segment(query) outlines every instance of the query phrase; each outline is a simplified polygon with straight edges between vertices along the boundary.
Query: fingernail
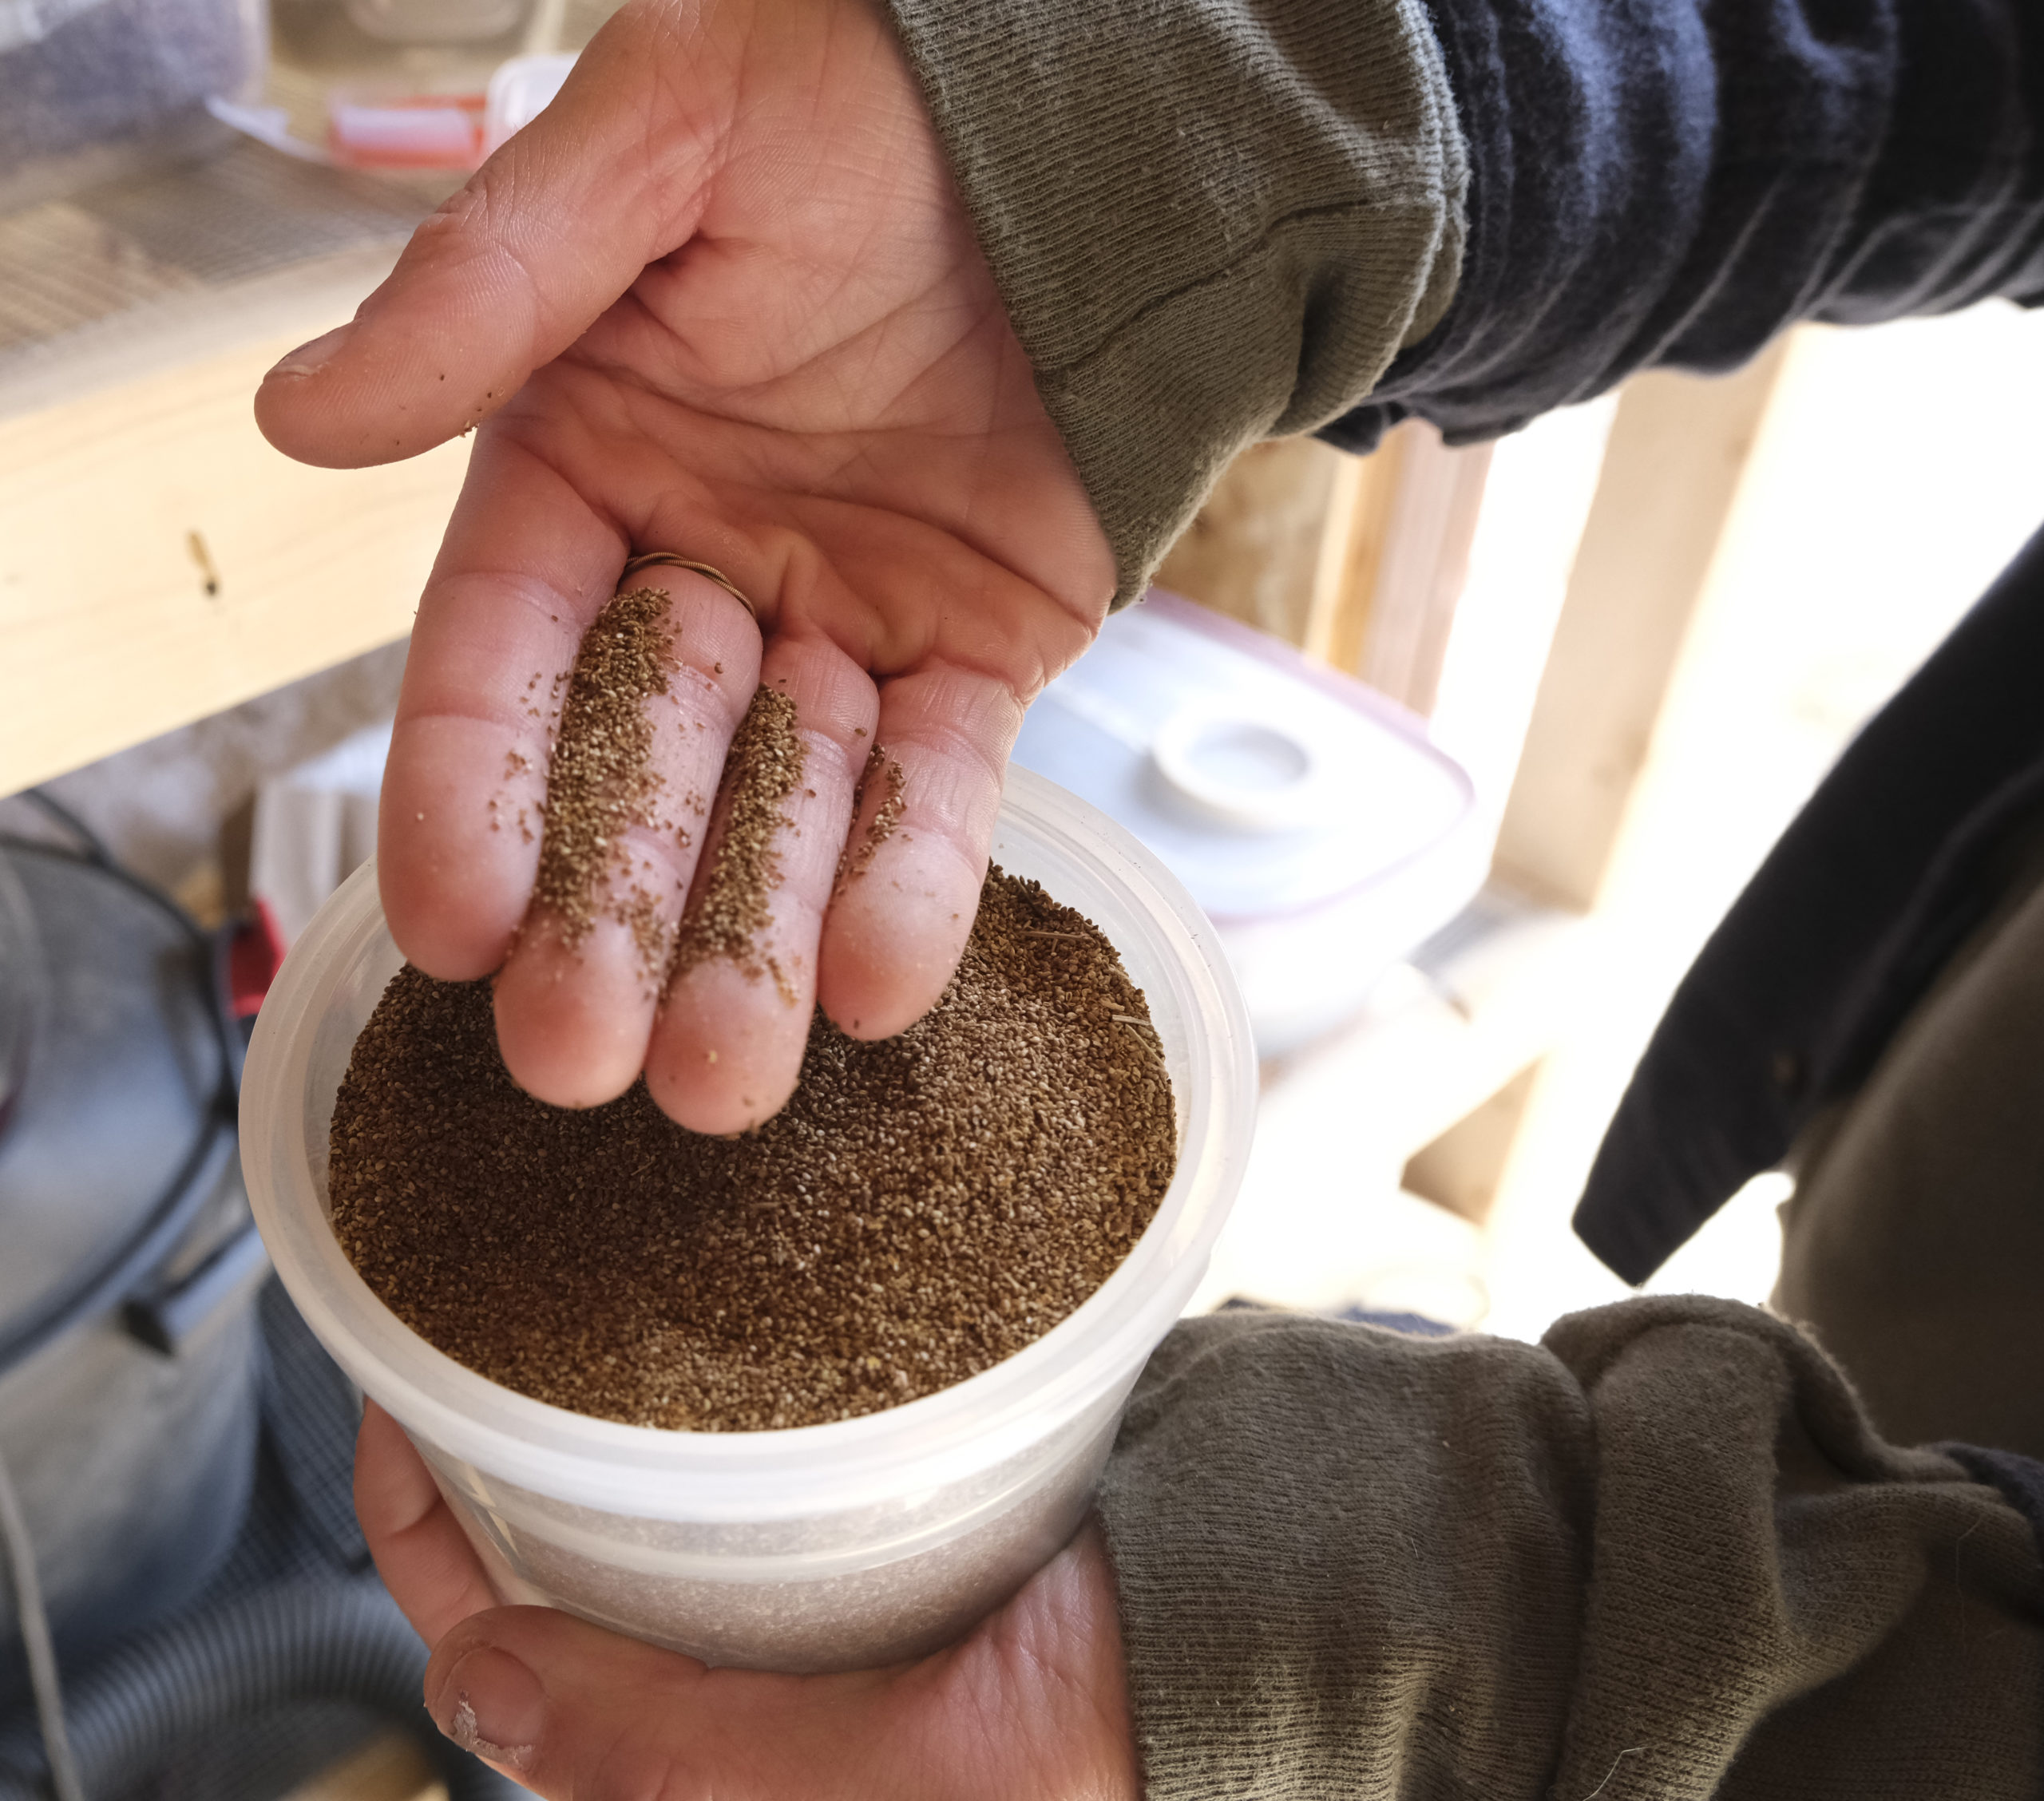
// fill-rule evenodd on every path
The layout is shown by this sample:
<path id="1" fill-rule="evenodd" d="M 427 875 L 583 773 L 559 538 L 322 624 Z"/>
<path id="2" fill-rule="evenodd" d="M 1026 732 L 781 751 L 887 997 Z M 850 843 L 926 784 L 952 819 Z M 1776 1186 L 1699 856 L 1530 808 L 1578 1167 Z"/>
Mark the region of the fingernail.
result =
<path id="1" fill-rule="evenodd" d="M 454 1743 L 484 1760 L 521 1771 L 531 1767 L 545 1722 L 545 1691 L 531 1670 L 509 1653 L 491 1646 L 469 1652 L 457 1663 L 443 1685 L 434 1712 L 437 1726 Z"/>
<path id="2" fill-rule="evenodd" d="M 277 376 L 308 376 L 319 373 L 333 357 L 353 328 L 351 323 L 334 329 L 291 351 L 268 370 L 264 379 Z"/>

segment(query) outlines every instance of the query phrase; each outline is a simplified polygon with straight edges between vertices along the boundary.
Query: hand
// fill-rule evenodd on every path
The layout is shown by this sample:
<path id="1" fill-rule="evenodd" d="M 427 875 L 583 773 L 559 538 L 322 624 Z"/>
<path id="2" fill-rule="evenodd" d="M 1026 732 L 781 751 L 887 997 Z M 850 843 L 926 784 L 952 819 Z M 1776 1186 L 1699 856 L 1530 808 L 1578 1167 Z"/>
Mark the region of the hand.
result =
<path id="1" fill-rule="evenodd" d="M 858 1674 L 801 1677 L 708 1668 L 541 1607 L 498 1608 L 481 1567 L 416 1452 L 394 1421 L 371 1403 L 365 1410 L 355 1479 L 358 1511 L 380 1573 L 433 1652 L 425 1683 L 427 1706 L 444 1732 L 538 1794 L 568 1801 L 717 1797 L 719 1801 L 794 1801 L 810 1795 L 902 1801 L 920 1795 L 1072 1801 L 1139 1795 L 1111 1577 L 1091 1526 L 961 1645 L 913 1664 Z"/>
<path id="2" fill-rule="evenodd" d="M 730 1133 L 775 1112 L 794 1084 L 814 1001 L 856 1038 L 888 1036 L 920 1018 L 949 978 L 974 915 L 1007 757 L 1028 700 L 1090 642 L 1114 586 L 1111 553 L 1033 385 L 901 53 L 871 0 L 637 0 L 598 34 L 557 100 L 416 233 L 393 275 L 346 326 L 290 355 L 264 381 L 256 416 L 271 442 L 299 460 L 336 467 L 391 461 L 477 426 L 469 476 L 420 606 L 383 793 L 379 853 L 383 905 L 400 948 L 428 974 L 456 980 L 496 972 L 498 1037 L 513 1078 L 546 1101 L 587 1106 L 620 1094 L 643 1069 L 658 1103 L 691 1128 Z M 715 794 L 727 742 L 759 683 L 793 697 L 808 762 L 778 842 L 783 871 L 763 943 L 794 994 L 720 960 L 698 964 L 657 1003 L 632 928 L 608 916 L 572 949 L 529 912 L 549 725 L 533 711 L 636 551 L 665 548 L 722 569 L 758 606 L 761 626 L 715 584 L 669 568 L 643 578 L 667 590 L 685 707 L 654 709 L 664 794 Z M 831 894 L 857 781 L 876 736 L 901 768 L 903 816 L 865 873 Z M 671 929 L 704 853 L 701 830 L 634 834 Z"/>

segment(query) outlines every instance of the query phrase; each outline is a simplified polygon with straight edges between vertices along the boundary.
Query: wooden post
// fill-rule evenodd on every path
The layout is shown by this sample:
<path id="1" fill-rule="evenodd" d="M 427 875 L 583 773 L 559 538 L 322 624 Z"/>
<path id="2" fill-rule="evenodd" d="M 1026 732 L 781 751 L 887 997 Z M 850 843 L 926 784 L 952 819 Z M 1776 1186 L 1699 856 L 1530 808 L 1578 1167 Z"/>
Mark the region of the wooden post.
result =
<path id="1" fill-rule="evenodd" d="M 1658 373 L 1635 379 L 1623 390 L 1493 857 L 1493 879 L 1550 903 L 1586 913 L 1596 904 L 1686 639 L 1787 350 L 1785 340 L 1733 376 L 1713 379 Z M 1413 1157 L 1403 1177 L 1405 1187 L 1481 1224 L 1487 1217 L 1539 1087 L 1537 1063 Z"/>
<path id="2" fill-rule="evenodd" d="M 1312 438 L 1296 437 L 1254 445 L 1235 459 L 1159 568 L 1158 584 L 1297 646 L 1306 645 L 1331 528 L 1338 532 L 1341 515 L 1353 505 L 1353 475 L 1345 467 L 1356 461 Z"/>
<path id="3" fill-rule="evenodd" d="M 1686 638 L 1788 349 L 1784 338 L 1739 373 L 1715 379 L 1656 372 L 1636 379 L 1625 389 L 1501 825 L 1495 861 L 1499 871 L 1535 893 L 1583 911 L 1595 905 Z"/>

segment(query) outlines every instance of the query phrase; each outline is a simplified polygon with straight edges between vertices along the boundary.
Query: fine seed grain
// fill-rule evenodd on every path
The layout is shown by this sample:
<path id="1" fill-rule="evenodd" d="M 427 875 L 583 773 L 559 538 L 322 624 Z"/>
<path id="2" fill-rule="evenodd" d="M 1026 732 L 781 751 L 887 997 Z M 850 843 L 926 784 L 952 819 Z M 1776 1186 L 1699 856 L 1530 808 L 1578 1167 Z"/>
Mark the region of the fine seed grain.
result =
<path id="1" fill-rule="evenodd" d="M 781 881 L 781 861 L 775 842 L 781 829 L 790 823 L 781 809 L 801 784 L 807 750 L 796 728 L 797 709 L 790 698 L 763 687 L 756 691 L 727 752 L 723 782 L 712 819 L 712 862 L 691 893 L 667 971 L 670 983 L 711 957 L 723 957 L 752 980 L 770 975 L 784 999 L 792 1005 L 795 993 L 775 959 L 760 948 L 759 938 L 770 923 L 770 896 Z"/>
<path id="2" fill-rule="evenodd" d="M 372 1289 L 412 1328 L 466 1366 L 518 1392 L 595 1416 L 673 1429 L 745 1431 L 811 1424 L 869 1413 L 949 1387 L 1012 1355 L 1070 1314 L 1120 1265 L 1162 1201 L 1176 1159 L 1174 1098 L 1157 1049 L 1127 1024 L 1148 1011 L 1103 935 L 1036 885 L 994 870 L 957 976 L 932 1013 L 897 1038 L 862 1043 L 815 1015 L 800 1085 L 783 1112 L 736 1139 L 695 1135 L 665 1118 L 640 1083 L 616 1102 L 582 1112 L 547 1107 L 513 1086 L 497 1053 L 488 984 L 438 984 L 408 967 L 394 977 L 357 1043 L 331 1122 L 330 1182 L 336 1236 Z"/>
<path id="3" fill-rule="evenodd" d="M 643 588 L 618 595 L 605 604 L 582 637 L 561 703 L 558 731 L 549 762 L 538 866 L 529 917 L 549 920 L 568 948 L 578 947 L 605 913 L 626 924 L 637 942 L 644 973 L 657 984 L 668 964 L 670 935 L 656 900 L 632 874 L 628 835 L 632 828 L 660 829 L 656 808 L 663 780 L 649 766 L 654 737 L 644 703 L 667 691 L 675 658 L 664 590 Z"/>
<path id="4" fill-rule="evenodd" d="M 903 795 L 905 780 L 901 765 L 876 740 L 872 745 L 854 794 L 852 816 L 855 822 L 862 813 L 866 796 L 877 782 L 885 787 L 881 802 L 856 845 L 849 845 L 841 856 L 834 878 L 834 892 L 840 892 L 850 881 L 865 873 L 879 849 L 891 837 L 905 811 Z"/>

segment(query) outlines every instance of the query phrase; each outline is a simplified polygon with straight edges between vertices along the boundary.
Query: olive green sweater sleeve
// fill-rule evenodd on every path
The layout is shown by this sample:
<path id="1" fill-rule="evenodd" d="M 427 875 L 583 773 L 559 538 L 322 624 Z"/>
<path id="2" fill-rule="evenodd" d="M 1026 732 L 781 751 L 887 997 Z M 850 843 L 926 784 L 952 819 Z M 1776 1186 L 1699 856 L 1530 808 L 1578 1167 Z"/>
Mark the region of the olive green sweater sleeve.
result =
<path id="1" fill-rule="evenodd" d="M 1424 334 L 1446 311 L 1460 268 L 1467 160 L 1447 73 L 1421 0 L 889 0 L 1013 324 L 1115 554 L 1119 600 L 1132 598 L 1232 454 L 1260 437 L 1317 428 L 1365 398 L 1399 348 Z"/>
<path id="2" fill-rule="evenodd" d="M 1120 1596 L 1133 1711 L 1149 1799 L 1483 1797 L 1483 1801 L 2011 1801 L 2036 1794 L 2044 1766 L 2044 1585 L 2034 1538 L 2021 1515 L 1939 1454 L 1893 1448 L 1873 1435 L 1844 1378 L 1804 1337 L 1757 1310 L 1694 1297 L 1635 1300 L 1562 1320 L 1540 1348 L 1480 1336 L 1431 1341 L 1271 1312 L 1234 1312 L 1182 1324 L 1155 1356 L 1133 1399 L 1099 1500 Z"/>

